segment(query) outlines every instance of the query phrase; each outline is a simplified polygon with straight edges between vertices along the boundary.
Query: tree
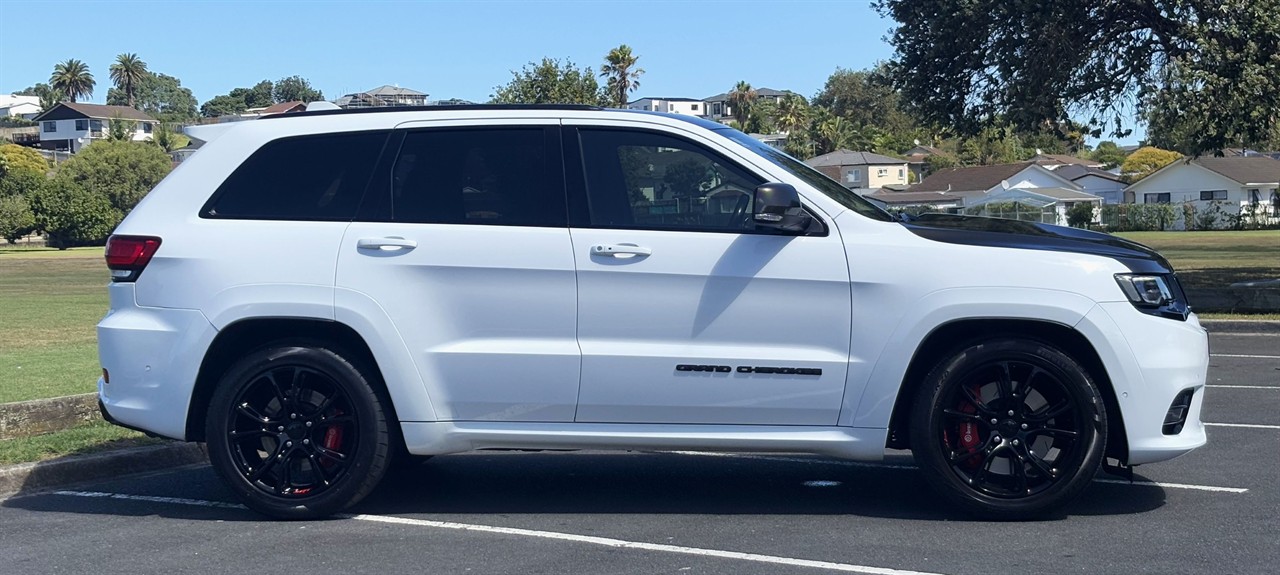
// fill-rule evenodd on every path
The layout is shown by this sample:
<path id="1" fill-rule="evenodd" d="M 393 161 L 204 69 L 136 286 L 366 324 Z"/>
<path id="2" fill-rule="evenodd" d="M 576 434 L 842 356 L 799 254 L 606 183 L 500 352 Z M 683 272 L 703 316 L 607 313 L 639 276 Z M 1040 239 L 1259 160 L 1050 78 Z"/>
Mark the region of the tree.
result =
<path id="1" fill-rule="evenodd" d="M 741 125 L 745 125 L 745 122 L 748 117 L 751 105 L 755 103 L 757 97 L 757 93 L 747 81 L 739 81 L 728 95 L 728 99 L 733 112 L 734 119 Z"/>
<path id="2" fill-rule="evenodd" d="M 264 80 L 249 88 L 234 88 L 228 94 L 216 96 L 203 104 L 200 108 L 201 115 L 207 117 L 214 117 L 239 114 L 249 108 L 257 108 L 269 106 L 275 103 L 275 84 L 268 80 Z M 297 85 L 292 85 L 286 90 L 293 91 Z"/>
<path id="3" fill-rule="evenodd" d="M 137 86 L 148 72 L 146 63 L 139 58 L 136 53 L 125 53 L 117 56 L 116 61 L 109 68 L 110 77 L 116 88 L 124 92 L 128 107 L 135 107 L 135 90 Z"/>
<path id="4" fill-rule="evenodd" d="M 638 79 L 645 71 L 635 66 L 639 57 L 633 55 L 630 46 L 622 44 L 608 53 L 605 58 L 606 63 L 602 67 L 599 75 L 606 78 L 609 91 L 615 106 L 619 108 L 626 108 L 628 101 L 628 93 L 639 88 L 640 83 Z"/>
<path id="5" fill-rule="evenodd" d="M 1182 158 L 1180 153 L 1148 146 L 1137 149 L 1122 162 L 1121 171 L 1127 181 L 1134 182 L 1140 180 L 1171 163 Z"/>
<path id="6" fill-rule="evenodd" d="M 189 143 L 189 138 L 175 132 L 169 124 L 157 124 L 153 131 L 151 142 L 167 153 L 185 146 Z"/>
<path id="7" fill-rule="evenodd" d="M 164 122 L 187 122 L 193 120 L 199 116 L 197 101 L 189 88 L 182 87 L 179 79 L 165 74 L 146 71 L 135 87 L 135 107 Z M 129 105 L 128 98 L 124 91 L 116 88 L 109 88 L 107 95 L 107 105 Z"/>
<path id="8" fill-rule="evenodd" d="M 62 249 L 75 246 L 102 242 L 123 218 L 122 213 L 114 207 L 104 194 L 96 190 L 79 185 L 68 178 L 55 178 L 50 184 L 31 198 L 31 208 L 35 218 L 35 227 L 47 234 L 49 245 Z M 98 146 L 108 145 L 112 142 L 101 142 L 85 148 L 86 151 Z"/>
<path id="9" fill-rule="evenodd" d="M 1003 164 L 1021 161 L 1032 155 L 1035 151 L 1026 147 L 1015 130 L 1008 126 L 989 126 L 976 135 L 962 140 L 958 150 L 958 159 L 961 164 L 968 166 Z"/>
<path id="10" fill-rule="evenodd" d="M 774 125 L 780 130 L 789 135 L 794 132 L 802 131 L 809 124 L 809 107 L 802 96 L 795 94 L 786 94 L 778 104 L 774 116 Z"/>
<path id="11" fill-rule="evenodd" d="M 50 85 L 55 89 L 63 93 L 73 103 L 80 97 L 86 97 L 92 95 L 95 81 L 87 66 L 82 61 L 75 59 L 70 59 L 56 65 L 49 81 Z"/>
<path id="12" fill-rule="evenodd" d="M 920 117 L 930 124 L 955 127 L 969 136 L 998 121 L 1008 121 L 1021 130 L 1068 121 L 1069 111 L 1086 115 L 1089 134 L 1097 138 L 1105 129 L 1118 138 L 1129 134 L 1129 115 L 1134 111 L 1156 110 L 1194 121 L 1188 152 L 1195 153 L 1266 139 L 1280 120 L 1280 75 L 1274 72 L 1280 57 L 1280 10 L 1275 1 L 1241 2 L 1214 0 L 1145 1 L 1051 0 L 1030 3 L 1001 0 L 971 0 L 961 5 L 953 0 L 877 0 L 876 9 L 899 23 L 889 39 L 896 52 L 891 66 L 893 82 Z"/>
<path id="13" fill-rule="evenodd" d="M 1127 153 L 1119 148 L 1115 142 L 1108 140 L 1100 142 L 1096 148 L 1092 151 L 1089 157 L 1096 162 L 1102 163 L 1104 169 L 1110 170 L 1121 165 L 1127 156 Z"/>
<path id="14" fill-rule="evenodd" d="M 608 105 L 609 98 L 601 89 L 591 68 L 579 69 L 570 61 L 561 62 L 557 59 L 543 58 L 540 63 L 530 62 L 519 71 L 512 71 L 512 80 L 505 85 L 495 87 L 491 102 L 499 104 L 571 104 Z"/>
<path id="15" fill-rule="evenodd" d="M 1066 211 L 1066 215 L 1069 227 L 1086 228 L 1093 222 L 1094 214 L 1094 204 L 1090 202 L 1076 202 Z"/>
<path id="16" fill-rule="evenodd" d="M 248 108 L 243 97 L 239 98 L 229 95 L 219 95 L 204 103 L 200 108 L 201 115 L 205 117 L 216 117 L 239 114 Z"/>
<path id="17" fill-rule="evenodd" d="M 125 119 L 117 113 L 113 115 L 109 123 L 108 130 L 108 140 L 115 141 L 131 141 L 138 124 L 134 121 Z"/>
<path id="18" fill-rule="evenodd" d="M 110 207 L 125 215 L 157 184 L 172 170 L 172 162 L 168 155 L 156 146 L 146 142 L 120 141 L 107 140 L 93 143 L 59 166 L 55 179 L 102 194 L 108 200 Z"/>
<path id="19" fill-rule="evenodd" d="M 271 93 L 274 101 L 266 104 L 297 101 L 311 102 L 324 100 L 322 92 L 313 88 L 307 79 L 295 75 L 281 79 L 275 83 Z M 256 102 L 248 107 L 259 107 Z"/>
<path id="20" fill-rule="evenodd" d="M 823 88 L 813 99 L 814 105 L 828 108 L 834 115 L 843 117 L 855 125 L 874 126 L 891 133 L 906 133 L 916 129 L 916 122 L 902 109 L 900 96 L 892 86 L 888 78 L 889 73 L 885 64 L 878 64 L 875 69 L 855 71 L 839 68 L 827 80 Z"/>
<path id="21" fill-rule="evenodd" d="M 31 148 L 14 144 L 0 145 L 0 178 L 6 177 L 24 172 L 29 172 L 44 176 L 49 170 L 50 166 L 48 161 L 38 152 Z"/>
<path id="22" fill-rule="evenodd" d="M 35 230 L 35 217 L 26 198 L 20 195 L 0 196 L 0 237 L 4 238 L 11 244 Z"/>

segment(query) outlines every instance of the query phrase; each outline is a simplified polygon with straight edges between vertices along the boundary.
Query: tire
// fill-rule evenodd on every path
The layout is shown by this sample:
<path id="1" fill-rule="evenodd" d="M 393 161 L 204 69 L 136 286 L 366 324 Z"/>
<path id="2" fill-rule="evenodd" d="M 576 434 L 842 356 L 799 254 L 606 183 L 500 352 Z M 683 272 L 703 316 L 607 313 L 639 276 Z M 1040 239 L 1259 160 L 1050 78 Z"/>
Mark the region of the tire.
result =
<path id="1" fill-rule="evenodd" d="M 1053 513 L 1080 494 L 1096 474 L 1105 452 L 1107 423 L 1104 403 L 1088 372 L 1066 353 L 1046 343 L 1020 339 L 994 339 L 969 345 L 939 363 L 926 377 L 911 414 L 911 447 L 928 483 L 944 497 L 971 514 L 987 519 L 1004 520 L 1033 519 Z"/>
<path id="2" fill-rule="evenodd" d="M 318 344 L 276 343 L 254 352 L 233 363 L 220 380 L 209 405 L 206 421 L 206 436 L 211 465 L 248 508 L 279 519 L 313 519 L 329 516 L 354 504 L 371 492 L 385 473 L 391 455 L 390 436 L 382 401 L 366 375 L 373 371 L 360 369 L 341 353 Z"/>

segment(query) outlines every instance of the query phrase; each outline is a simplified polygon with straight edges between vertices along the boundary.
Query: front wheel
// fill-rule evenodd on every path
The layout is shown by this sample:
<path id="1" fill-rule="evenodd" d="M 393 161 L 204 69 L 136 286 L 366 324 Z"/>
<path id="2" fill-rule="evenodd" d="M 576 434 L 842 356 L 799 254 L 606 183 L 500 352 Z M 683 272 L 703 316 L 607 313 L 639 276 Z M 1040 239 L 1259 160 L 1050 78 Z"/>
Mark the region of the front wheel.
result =
<path id="1" fill-rule="evenodd" d="M 912 412 L 911 447 L 930 484 L 945 497 L 975 515 L 992 519 L 1029 519 L 1054 511 L 1081 493 L 1101 465 L 1105 445 L 1106 423 L 1104 404 L 1087 371 L 1068 355 L 1053 346 L 1041 342 L 1016 339 L 997 339 L 974 344 L 941 361 L 928 375 Z"/>
<path id="2" fill-rule="evenodd" d="M 373 489 L 384 474 L 390 454 L 388 428 L 382 403 L 363 372 L 336 351 L 319 346 L 273 345 L 250 354 L 234 364 L 221 379 L 209 405 L 205 428 L 211 465 L 248 507 L 263 514 L 282 519 L 311 519 L 331 515 L 359 501 Z"/>

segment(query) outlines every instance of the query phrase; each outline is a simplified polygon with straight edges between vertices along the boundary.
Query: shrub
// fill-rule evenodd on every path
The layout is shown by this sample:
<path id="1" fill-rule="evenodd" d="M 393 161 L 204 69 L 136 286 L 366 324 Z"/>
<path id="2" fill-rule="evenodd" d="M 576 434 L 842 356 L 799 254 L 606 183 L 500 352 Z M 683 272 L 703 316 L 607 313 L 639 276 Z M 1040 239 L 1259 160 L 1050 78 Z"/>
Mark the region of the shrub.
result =
<path id="1" fill-rule="evenodd" d="M 81 186 L 67 179 L 57 178 L 31 198 L 31 209 L 34 214 L 36 228 L 48 234 L 48 245 L 62 249 L 75 246 L 99 243 L 106 238 L 123 217 L 122 213 L 114 207 L 104 194 Z"/>
<path id="2" fill-rule="evenodd" d="M 1071 227 L 1086 228 L 1093 221 L 1094 211 L 1094 205 L 1090 202 L 1077 202 L 1067 210 L 1066 215 L 1068 223 Z"/>
<path id="3" fill-rule="evenodd" d="M 172 159 L 157 146 L 146 142 L 120 141 L 98 141 L 88 146 L 59 166 L 55 179 L 66 181 L 80 187 L 101 192 L 118 212 L 126 214 L 157 184 L 172 170 Z"/>
<path id="4" fill-rule="evenodd" d="M 35 230 L 35 218 L 26 198 L 22 196 L 15 196 L 0 197 L 0 235 L 10 243 L 13 243 Z"/>

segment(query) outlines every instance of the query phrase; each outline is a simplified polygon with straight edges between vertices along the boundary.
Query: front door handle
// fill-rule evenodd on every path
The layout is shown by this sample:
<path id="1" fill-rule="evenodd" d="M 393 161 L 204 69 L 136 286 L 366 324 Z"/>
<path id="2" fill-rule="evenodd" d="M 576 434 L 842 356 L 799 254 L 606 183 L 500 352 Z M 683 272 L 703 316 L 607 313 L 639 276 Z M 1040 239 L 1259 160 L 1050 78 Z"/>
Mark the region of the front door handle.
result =
<path id="1" fill-rule="evenodd" d="M 646 256 L 651 255 L 652 251 L 650 248 L 638 246 L 634 244 L 623 243 L 621 244 L 597 244 L 592 246 L 591 253 L 595 255 L 617 257 L 627 257 Z"/>
<path id="2" fill-rule="evenodd" d="M 380 238 L 361 238 L 357 240 L 357 248 L 371 250 L 410 250 L 417 247 L 417 241 L 407 239 L 400 237 L 382 237 Z"/>

